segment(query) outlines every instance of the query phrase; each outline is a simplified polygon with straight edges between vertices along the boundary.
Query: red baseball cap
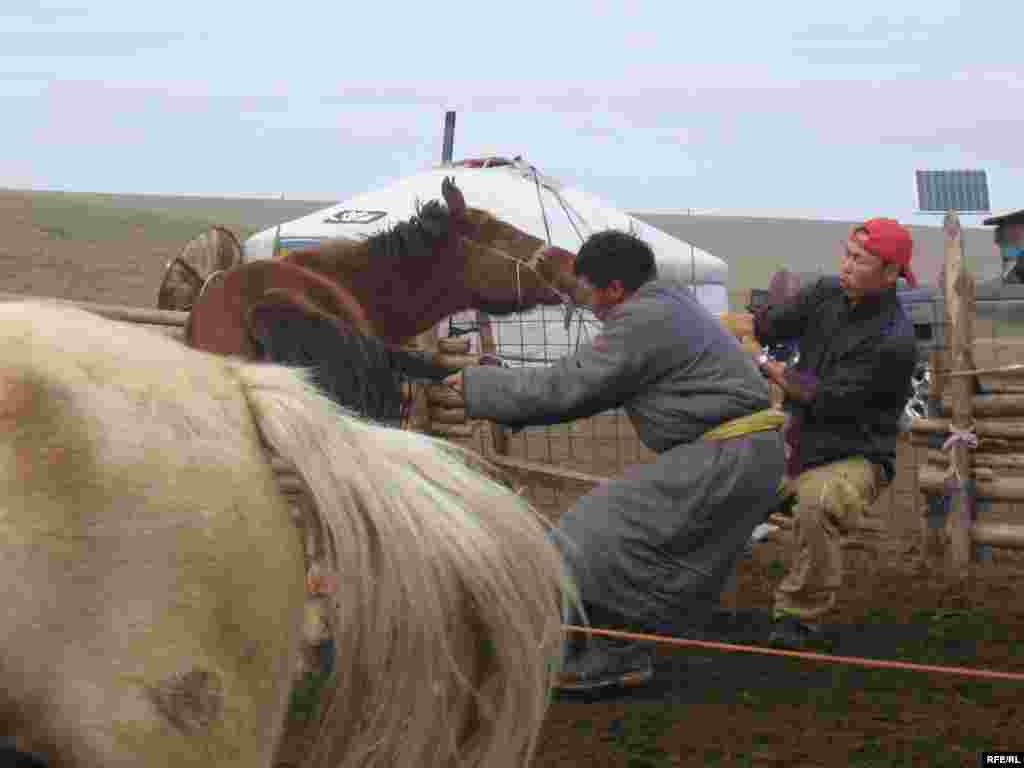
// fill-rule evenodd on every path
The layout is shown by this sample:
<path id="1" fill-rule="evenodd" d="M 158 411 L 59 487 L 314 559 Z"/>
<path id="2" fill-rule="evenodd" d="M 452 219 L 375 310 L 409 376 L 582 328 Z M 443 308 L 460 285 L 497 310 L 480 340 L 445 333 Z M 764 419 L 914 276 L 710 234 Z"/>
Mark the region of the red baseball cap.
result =
<path id="1" fill-rule="evenodd" d="M 858 238 L 859 244 L 881 260 L 901 267 L 900 273 L 907 281 L 911 287 L 917 287 L 917 280 L 910 267 L 913 248 L 913 241 L 909 230 L 894 219 L 884 218 L 873 218 L 856 227 L 854 234 L 864 234 L 863 239 Z"/>

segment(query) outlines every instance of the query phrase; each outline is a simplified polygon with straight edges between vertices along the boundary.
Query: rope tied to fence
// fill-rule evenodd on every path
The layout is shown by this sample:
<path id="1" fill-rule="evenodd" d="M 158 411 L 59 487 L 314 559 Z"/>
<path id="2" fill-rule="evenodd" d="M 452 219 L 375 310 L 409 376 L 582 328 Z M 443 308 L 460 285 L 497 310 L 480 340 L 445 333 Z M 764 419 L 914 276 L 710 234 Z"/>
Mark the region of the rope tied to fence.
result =
<path id="1" fill-rule="evenodd" d="M 944 442 L 941 449 L 943 452 L 950 453 L 958 445 L 962 445 L 969 449 L 973 450 L 978 447 L 978 438 L 975 432 L 972 424 L 969 428 L 963 429 L 951 425 L 949 437 Z M 950 463 L 950 475 L 954 476 L 958 484 L 963 482 L 957 462 L 953 461 L 951 456 Z"/>

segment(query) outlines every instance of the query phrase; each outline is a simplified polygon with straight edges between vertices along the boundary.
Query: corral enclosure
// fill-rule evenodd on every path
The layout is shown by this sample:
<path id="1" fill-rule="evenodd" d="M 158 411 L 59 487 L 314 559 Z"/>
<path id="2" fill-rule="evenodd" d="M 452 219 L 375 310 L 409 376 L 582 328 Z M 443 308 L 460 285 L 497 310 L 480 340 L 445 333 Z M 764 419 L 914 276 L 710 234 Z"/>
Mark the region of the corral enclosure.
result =
<path id="1" fill-rule="evenodd" d="M 0 289 L 15 293 L 152 307 L 165 262 L 177 255 L 186 241 L 213 224 L 228 222 L 242 238 L 272 218 L 297 215 L 321 205 L 315 202 L 222 200 L 86 194 L 0 192 L 0 212 L 7 224 L 0 248 Z M 565 425 L 529 428 L 508 435 L 508 455 L 600 476 L 615 476 L 631 463 L 652 460 L 652 454 L 641 445 L 626 415 L 618 410 Z M 496 351 L 516 365 L 542 364 L 559 358 L 598 332 L 600 324 L 591 316 L 576 317 L 566 339 L 559 308 L 542 308 L 524 315 L 492 319 Z M 1024 361 L 1023 333 L 1008 316 L 976 326 L 976 337 L 994 341 L 975 345 L 978 364 L 1004 364 Z M 894 487 L 880 503 L 895 502 L 892 519 L 897 528 L 909 531 L 917 526 L 911 471 L 917 460 L 909 445 L 900 458 L 901 468 Z M 756 266 L 731 259 L 730 309 L 741 310 L 765 269 L 760 255 Z M 531 485 L 534 501 L 546 511 L 556 515 L 580 493 L 580 486 Z M 473 328 L 477 318 L 470 312 L 438 327 L 439 335 Z M 972 231 L 971 261 L 982 261 L 988 246 Z M 720 217 L 696 217 L 685 220 L 707 229 L 716 223 L 729 224 Z M 478 428 L 475 443 L 489 451 L 490 430 Z M 479 351 L 479 334 L 468 332 L 474 351 Z M 752 235 L 735 235 L 736 242 L 757 241 Z M 770 221 L 769 232 L 781 228 L 781 221 Z M 737 220 L 737 226 L 751 228 L 750 220 Z M 824 224 L 811 222 L 811 235 Z M 939 260 L 940 254 L 928 254 L 930 263 Z M 695 230 L 704 238 L 709 232 Z"/>
<path id="2" fill-rule="evenodd" d="M 506 456 L 601 477 L 615 477 L 631 464 L 652 461 L 656 456 L 641 443 L 625 411 L 618 409 L 566 424 L 526 428 L 506 434 Z M 600 332 L 600 324 L 589 312 L 573 319 L 568 335 L 564 329 L 564 315 L 559 308 L 547 307 L 508 317 L 490 319 L 496 353 L 506 359 L 513 367 L 543 365 L 554 362 Z M 896 479 L 878 501 L 876 513 L 888 520 L 893 535 L 908 534 L 918 530 L 923 507 L 916 483 L 917 467 L 923 462 L 924 449 L 905 444 L 899 453 Z M 975 354 L 977 365 L 987 367 L 1024 362 L 1024 344 L 1011 321 L 997 318 L 977 324 Z M 527 490 L 534 504 L 554 518 L 584 492 L 582 484 L 561 482 L 557 477 L 546 483 L 542 475 L 532 475 Z M 467 311 L 442 324 L 437 328 L 439 336 L 468 337 L 473 353 L 482 352 L 477 315 Z M 489 457 L 497 454 L 490 425 L 478 422 L 472 444 Z M 995 504 L 986 510 L 986 516 L 995 521 L 1020 520 L 1018 504 Z M 731 308 L 741 310 L 749 302 L 749 292 L 730 292 Z"/>
<path id="3" fill-rule="evenodd" d="M 683 765 L 830 766 L 974 765 L 978 749 L 1014 746 L 1022 716 L 1019 683 L 977 681 L 880 670 L 870 671 L 730 654 L 696 655 L 666 651 L 659 654 L 660 684 L 626 697 L 604 702 L 560 700 L 553 706 L 535 765 L 544 768 L 572 765 L 675 767 Z M 1019 639 L 1024 627 L 1024 599 L 1018 586 L 1023 572 L 1014 553 L 996 552 L 994 563 L 981 567 L 968 587 L 950 587 L 939 574 L 915 569 L 916 528 L 909 481 L 916 460 L 908 445 L 902 449 L 894 495 L 896 528 L 891 545 L 876 553 L 851 552 L 837 613 L 844 633 L 835 653 L 1021 671 Z M 0 246 L 0 291 L 151 307 L 167 260 L 178 254 L 185 241 L 219 220 L 198 215 L 176 218 L 129 208 L 97 211 L 74 196 L 61 196 L 61 207 L 35 206 L 32 194 L 4 191 L 0 196 L 4 238 Z M 606 414 L 567 426 L 528 429 L 509 437 L 510 455 L 610 476 L 631 462 L 649 460 L 623 414 Z M 763 543 L 739 566 L 739 607 L 750 617 L 771 607 L 771 591 L 784 571 L 788 551 L 784 541 Z M 545 513 L 555 516 L 565 508 L 583 488 L 533 486 L 532 495 Z M 734 265 L 733 310 L 747 303 L 741 265 Z M 1002 363 L 1024 361 L 1009 340 L 988 354 Z M 509 329 L 498 330 L 507 354 L 516 355 L 517 318 L 509 318 Z M 754 620 L 742 642 L 764 643 L 766 636 Z M 490 451 L 491 428 L 482 424 L 473 439 Z M 548 323 L 562 324 L 561 312 L 547 309 Z M 1016 329 L 1006 325 L 991 332 L 1001 339 Z M 979 365 L 986 359 L 980 344 L 976 349 Z M 563 350 L 551 347 L 548 354 L 556 359 Z"/>

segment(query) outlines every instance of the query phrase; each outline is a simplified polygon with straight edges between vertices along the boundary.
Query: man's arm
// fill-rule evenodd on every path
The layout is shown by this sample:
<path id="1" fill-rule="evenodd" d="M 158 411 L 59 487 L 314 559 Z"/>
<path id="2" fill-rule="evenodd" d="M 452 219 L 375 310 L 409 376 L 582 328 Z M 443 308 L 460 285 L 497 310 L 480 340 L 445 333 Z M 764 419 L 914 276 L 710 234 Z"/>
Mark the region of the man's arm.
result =
<path id="1" fill-rule="evenodd" d="M 603 332 L 590 343 L 582 346 L 578 352 L 547 367 L 511 369 L 484 366 L 465 369 L 461 376 L 467 417 L 488 419 L 508 425 L 549 424 L 583 418 L 623 404 L 647 384 L 654 374 L 658 334 L 653 332 L 661 317 L 652 316 L 638 317 L 632 308 L 619 310 L 623 315 L 606 324 Z M 452 383 L 459 384 L 457 375 Z"/>

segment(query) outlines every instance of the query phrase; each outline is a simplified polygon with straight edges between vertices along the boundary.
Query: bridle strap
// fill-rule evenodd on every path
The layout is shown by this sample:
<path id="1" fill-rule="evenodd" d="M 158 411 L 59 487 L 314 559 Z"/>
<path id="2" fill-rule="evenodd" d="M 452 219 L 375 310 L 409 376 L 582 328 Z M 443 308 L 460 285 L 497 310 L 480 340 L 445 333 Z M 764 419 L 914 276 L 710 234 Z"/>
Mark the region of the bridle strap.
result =
<path id="1" fill-rule="evenodd" d="M 573 305 L 571 298 L 560 290 L 540 272 L 538 267 L 545 259 L 543 252 L 546 246 L 542 246 L 536 250 L 529 260 L 524 261 L 515 258 L 498 249 L 494 249 L 500 256 L 514 263 L 517 289 L 517 304 L 520 310 L 523 306 L 521 290 L 520 269 L 525 267 L 530 270 L 543 285 L 559 298 L 560 303 L 564 307 Z"/>

